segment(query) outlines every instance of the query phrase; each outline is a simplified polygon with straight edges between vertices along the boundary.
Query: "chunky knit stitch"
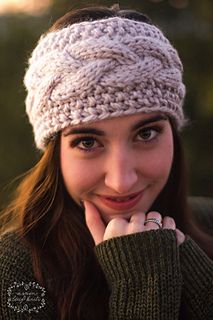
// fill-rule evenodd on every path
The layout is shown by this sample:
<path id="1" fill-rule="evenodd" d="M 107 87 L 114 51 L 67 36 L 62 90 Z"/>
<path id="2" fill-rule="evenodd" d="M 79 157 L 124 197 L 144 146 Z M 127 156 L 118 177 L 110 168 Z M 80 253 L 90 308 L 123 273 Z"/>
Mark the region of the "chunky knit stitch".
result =
<path id="1" fill-rule="evenodd" d="M 29 67 L 26 73 L 24 82 L 28 93 L 26 100 L 26 110 L 34 129 L 35 139 L 38 148 L 44 149 L 48 141 L 54 134 L 67 126 L 114 117 L 133 114 L 140 112 L 162 112 L 166 113 L 175 119 L 178 127 L 181 128 L 185 122 L 182 107 L 186 88 L 182 82 L 182 65 L 177 52 L 160 30 L 156 27 L 149 24 L 118 17 L 78 23 L 42 36 L 29 61 Z"/>

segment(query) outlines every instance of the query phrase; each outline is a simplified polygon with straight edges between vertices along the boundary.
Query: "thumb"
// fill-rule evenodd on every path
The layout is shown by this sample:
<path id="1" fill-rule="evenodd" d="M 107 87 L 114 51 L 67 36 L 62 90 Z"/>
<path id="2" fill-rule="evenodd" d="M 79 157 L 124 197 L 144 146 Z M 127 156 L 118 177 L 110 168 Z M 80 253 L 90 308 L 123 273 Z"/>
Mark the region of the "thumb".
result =
<path id="1" fill-rule="evenodd" d="M 100 214 L 96 208 L 92 203 L 88 201 L 84 201 L 85 211 L 85 217 L 87 226 L 89 230 L 92 235 L 96 245 L 103 241 L 104 234 L 105 232 L 105 228 L 106 228 L 103 221 L 102 220 Z"/>

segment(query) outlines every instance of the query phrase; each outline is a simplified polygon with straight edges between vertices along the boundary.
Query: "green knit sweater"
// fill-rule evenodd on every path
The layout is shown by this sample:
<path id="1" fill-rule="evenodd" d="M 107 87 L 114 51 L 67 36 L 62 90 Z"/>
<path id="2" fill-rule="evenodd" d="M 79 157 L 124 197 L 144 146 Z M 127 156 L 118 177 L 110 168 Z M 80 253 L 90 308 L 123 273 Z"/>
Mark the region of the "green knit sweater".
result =
<path id="1" fill-rule="evenodd" d="M 95 251 L 110 288 L 109 313 L 109 319 L 160 320 L 173 320 L 184 319 L 181 312 L 184 303 L 189 315 L 188 319 L 201 320 L 213 320 L 213 263 L 191 238 L 187 238 L 181 246 L 177 247 L 175 232 L 171 230 L 154 230 L 110 239 L 96 246 Z M 40 287 L 34 276 L 29 251 L 23 241 L 14 233 L 8 233 L 1 237 L 0 244 L 0 320 L 27 319 L 52 320 L 56 319 L 54 305 L 44 288 Z M 200 213 L 198 219 L 208 221 L 208 228 L 213 231 L 213 200 L 208 205 L 201 199 L 196 199 L 192 204 L 194 210 Z"/>

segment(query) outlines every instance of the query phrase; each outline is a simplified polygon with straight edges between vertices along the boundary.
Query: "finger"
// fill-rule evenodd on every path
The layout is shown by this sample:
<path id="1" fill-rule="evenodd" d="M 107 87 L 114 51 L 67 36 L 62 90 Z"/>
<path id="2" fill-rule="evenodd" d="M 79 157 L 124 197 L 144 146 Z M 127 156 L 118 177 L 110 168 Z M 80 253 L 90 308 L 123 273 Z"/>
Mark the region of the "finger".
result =
<path id="1" fill-rule="evenodd" d="M 162 218 L 160 213 L 155 211 L 153 211 L 149 212 L 146 216 L 145 223 L 147 219 L 157 219 L 160 223 L 162 222 Z M 161 227 L 155 222 L 150 221 L 145 224 L 145 229 L 146 231 L 151 230 L 159 229 Z"/>
<path id="2" fill-rule="evenodd" d="M 170 229 L 175 230 L 176 228 L 176 224 L 173 218 L 169 217 L 170 216 L 165 216 L 163 219 L 162 224 L 162 228 L 165 229 Z"/>
<path id="3" fill-rule="evenodd" d="M 178 229 L 176 229 L 175 232 L 176 232 L 177 242 L 178 246 L 184 242 L 185 240 L 185 235 Z"/>
<path id="4" fill-rule="evenodd" d="M 128 221 L 122 218 L 115 218 L 111 220 L 110 221 L 107 226 L 105 230 L 104 239 L 105 240 L 112 239 L 110 238 L 122 236 L 127 234 L 127 231 Z"/>
<path id="5" fill-rule="evenodd" d="M 144 213 L 140 212 L 138 213 L 136 213 L 132 215 L 129 222 L 132 223 L 137 223 L 145 225 L 144 224 L 146 216 Z"/>
<path id="6" fill-rule="evenodd" d="M 90 232 L 91 233 L 96 245 L 103 241 L 104 234 L 105 230 L 105 226 L 101 218 L 100 214 L 96 208 L 92 203 L 88 201 L 84 201 L 85 211 L 85 215 L 86 223 Z"/>
<path id="7" fill-rule="evenodd" d="M 146 216 L 145 214 L 140 212 L 141 213 L 136 213 L 132 215 L 128 225 L 128 233 L 135 233 L 144 231 L 144 224 Z"/>

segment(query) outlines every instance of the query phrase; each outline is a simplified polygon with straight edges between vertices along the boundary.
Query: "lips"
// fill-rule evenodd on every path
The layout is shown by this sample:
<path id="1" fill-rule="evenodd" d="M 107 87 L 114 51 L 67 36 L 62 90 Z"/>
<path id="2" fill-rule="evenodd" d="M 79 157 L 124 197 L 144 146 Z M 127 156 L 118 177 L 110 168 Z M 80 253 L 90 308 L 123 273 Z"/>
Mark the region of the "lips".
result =
<path id="1" fill-rule="evenodd" d="M 134 193 L 126 196 L 118 197 L 110 196 L 106 195 L 98 195 L 99 198 L 103 204 L 112 209 L 117 210 L 128 210 L 133 208 L 140 200 L 143 195 L 143 191 L 139 191 L 141 192 Z"/>

